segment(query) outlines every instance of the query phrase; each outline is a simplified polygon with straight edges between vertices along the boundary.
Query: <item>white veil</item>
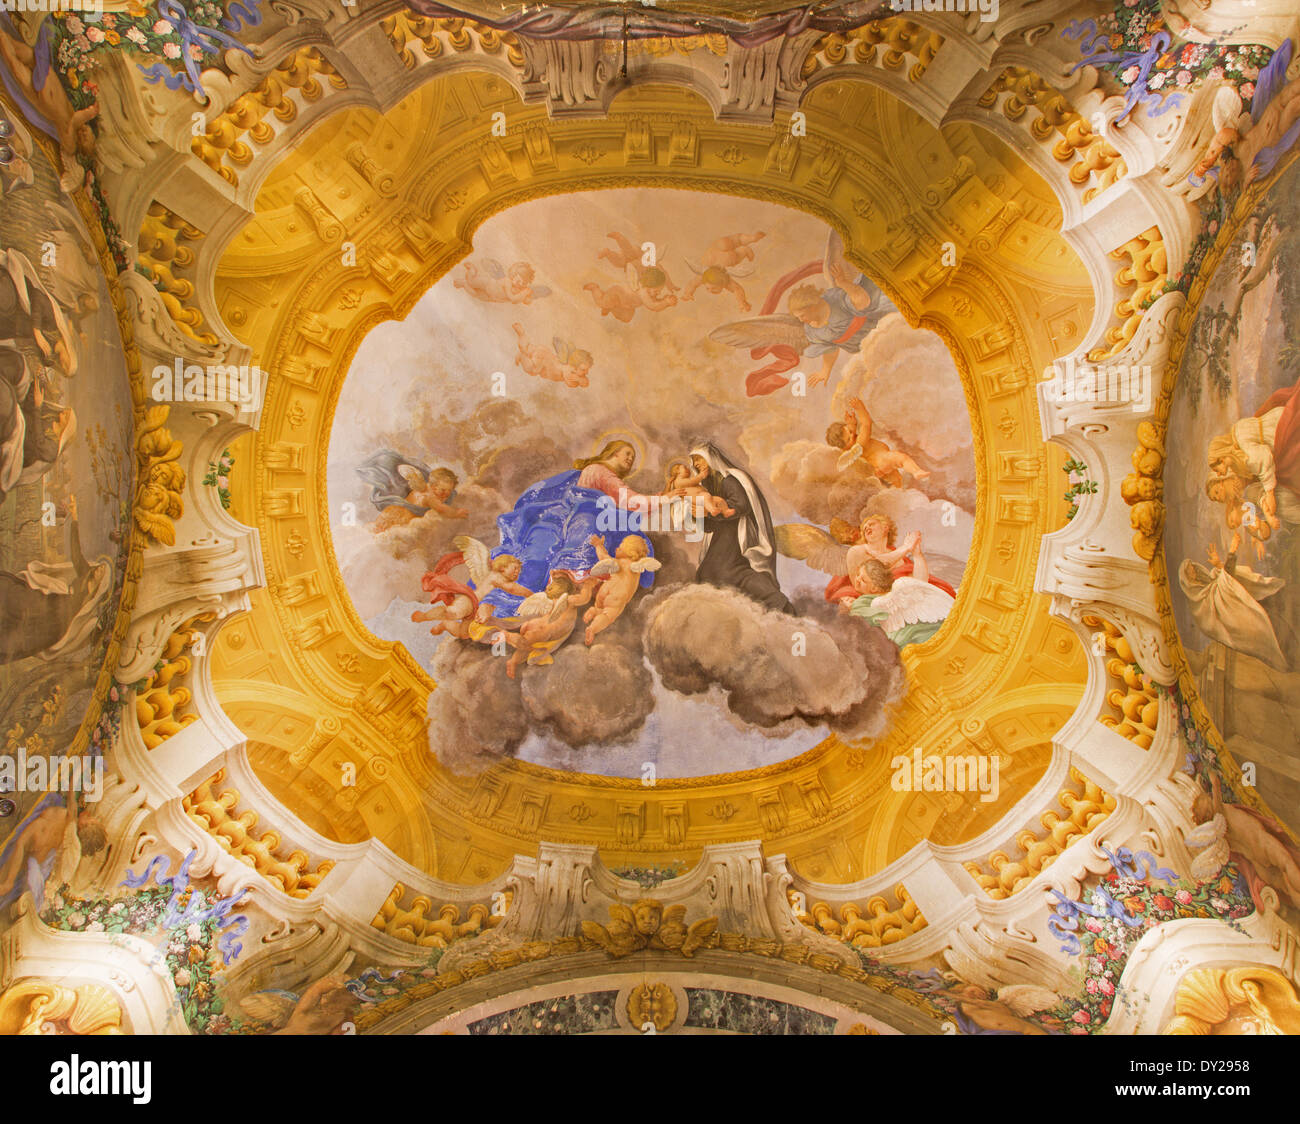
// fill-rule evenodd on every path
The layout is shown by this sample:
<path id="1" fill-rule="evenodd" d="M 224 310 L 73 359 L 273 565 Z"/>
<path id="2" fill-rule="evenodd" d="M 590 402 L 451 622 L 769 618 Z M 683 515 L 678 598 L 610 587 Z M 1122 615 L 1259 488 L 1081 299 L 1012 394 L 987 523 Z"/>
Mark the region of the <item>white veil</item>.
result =
<path id="1" fill-rule="evenodd" d="M 691 448 L 691 454 L 702 457 L 714 473 L 723 478 L 731 476 L 741 483 L 749 502 L 752 514 L 742 517 L 738 530 L 738 542 L 743 555 L 754 569 L 775 575 L 775 550 L 773 524 L 766 500 L 748 472 L 739 468 L 710 441 Z M 705 534 L 702 543 L 702 550 L 707 551 L 712 536 L 710 532 Z"/>

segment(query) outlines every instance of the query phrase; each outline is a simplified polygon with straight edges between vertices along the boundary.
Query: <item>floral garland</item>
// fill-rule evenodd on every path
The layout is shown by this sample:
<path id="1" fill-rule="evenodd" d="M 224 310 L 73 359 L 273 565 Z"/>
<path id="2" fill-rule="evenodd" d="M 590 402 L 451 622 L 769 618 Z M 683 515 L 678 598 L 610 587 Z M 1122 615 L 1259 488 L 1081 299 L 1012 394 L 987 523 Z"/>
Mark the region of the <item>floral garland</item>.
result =
<path id="1" fill-rule="evenodd" d="M 684 867 L 678 864 L 670 864 L 662 867 L 655 865 L 647 868 L 627 866 L 612 870 L 611 873 L 617 877 L 634 881 L 643 889 L 655 889 L 665 881 L 678 877 L 684 872 Z"/>
<path id="2" fill-rule="evenodd" d="M 1115 124 L 1121 124 L 1141 104 L 1153 117 L 1181 105 L 1180 92 L 1188 92 L 1203 80 L 1225 80 L 1234 86 L 1244 101 L 1249 101 L 1255 93 L 1255 80 L 1272 55 L 1272 48 L 1253 44 L 1186 43 L 1176 39 L 1163 17 L 1161 0 L 1120 0 L 1113 10 L 1093 19 L 1071 21 L 1061 33 L 1064 38 L 1079 40 L 1083 57 L 1072 70 L 1089 64 L 1112 76 L 1126 90 L 1125 108 Z"/>
<path id="3" fill-rule="evenodd" d="M 222 453 L 218 461 L 214 462 L 209 462 L 207 470 L 202 482 L 206 486 L 216 487 L 223 510 L 229 510 L 231 502 L 231 496 L 229 484 L 229 477 L 234 465 L 234 458 L 228 447 Z"/>
<path id="4" fill-rule="evenodd" d="M 71 896 L 65 883 L 48 901 L 40 919 L 51 928 L 73 932 L 162 936 L 152 962 L 166 964 L 175 988 L 179 1009 L 189 1028 L 197 1033 L 226 1033 L 242 1029 L 239 1019 L 226 1014 L 217 990 L 218 976 L 227 968 L 229 952 L 222 931 L 232 922 L 225 912 L 231 900 L 189 885 L 178 893 L 172 886 L 163 885 L 144 888 L 135 893 L 116 898 L 86 898 Z"/>
<path id="5" fill-rule="evenodd" d="M 176 0 L 157 0 L 155 12 L 137 4 L 125 12 L 66 12 L 53 15 L 52 60 L 66 81 L 70 97 L 79 109 L 93 101 L 98 90 L 88 76 L 99 64 L 97 56 L 107 50 L 121 49 L 154 60 L 148 65 L 136 63 L 149 83 L 162 82 L 169 90 L 184 89 L 206 100 L 198 65 L 216 63 L 226 50 L 238 50 L 251 56 L 253 51 L 231 36 L 245 24 L 252 26 L 259 24 L 258 0 L 249 0 L 251 8 L 236 0 L 225 6 L 215 0 L 194 0 L 189 9 Z"/>
<path id="6" fill-rule="evenodd" d="M 1085 462 L 1070 458 L 1062 467 L 1069 477 L 1069 487 L 1063 497 L 1071 504 L 1066 514 L 1066 522 L 1072 521 L 1079 508 L 1078 496 L 1097 493 L 1098 483 L 1088 478 L 1088 468 Z"/>
<path id="7" fill-rule="evenodd" d="M 148 65 L 137 63 L 148 82 L 162 82 L 169 90 L 184 89 L 206 101 L 198 67 L 218 65 L 225 50 L 234 49 L 252 55 L 252 51 L 226 33 L 259 23 L 258 0 L 233 0 L 225 6 L 217 0 L 194 0 L 188 10 L 176 0 L 158 0 L 154 9 L 135 3 L 125 12 L 51 12 L 48 22 L 51 65 L 62 82 L 74 109 L 84 109 L 98 102 L 99 87 L 92 76 L 105 52 L 125 51 L 154 60 Z M 99 214 L 118 272 L 128 269 L 131 247 L 117 228 L 91 158 L 79 157 L 86 170 L 85 185 Z"/>
<path id="8" fill-rule="evenodd" d="M 1203 882 L 1185 883 L 1175 889 L 1170 878 L 1170 890 L 1158 889 L 1129 871 L 1111 870 L 1101 883 L 1085 892 L 1080 904 L 1094 914 L 1084 921 L 1079 955 L 1083 955 L 1083 987 L 1080 997 L 1066 999 L 1054 1014 L 1069 1026 L 1069 1034 L 1082 1035 L 1098 1032 L 1111 1015 L 1115 1002 L 1133 1012 L 1139 997 L 1125 992 L 1119 985 L 1129 954 L 1146 933 L 1160 924 L 1190 918 L 1221 920 L 1240 930 L 1235 922 L 1255 911 L 1246 883 L 1233 863 L 1227 863 L 1215 877 Z M 1150 995 L 1140 997 L 1149 1003 Z"/>

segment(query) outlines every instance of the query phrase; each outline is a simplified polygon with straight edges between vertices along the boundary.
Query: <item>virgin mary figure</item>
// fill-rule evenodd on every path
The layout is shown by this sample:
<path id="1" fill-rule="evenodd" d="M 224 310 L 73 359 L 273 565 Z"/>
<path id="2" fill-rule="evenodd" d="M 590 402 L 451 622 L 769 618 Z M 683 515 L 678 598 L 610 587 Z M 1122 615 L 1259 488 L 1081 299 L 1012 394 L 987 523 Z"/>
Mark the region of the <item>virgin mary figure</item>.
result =
<path id="1" fill-rule="evenodd" d="M 494 558 L 507 553 L 521 560 L 520 583 L 532 591 L 544 590 L 551 572 L 563 571 L 580 583 L 587 578 L 598 560 L 589 538 L 599 533 L 610 555 L 627 534 L 644 538 L 651 557 L 654 549 L 643 529 L 646 517 L 667 501 L 665 497 L 644 495 L 628 488 L 624 481 L 635 465 L 636 450 L 629 440 L 613 439 L 591 457 L 575 460 L 573 468 L 536 483 L 522 493 L 511 510 L 496 518 L 502 541 L 490 552 Z M 522 598 L 496 588 L 484 596 L 482 602 L 493 606 L 497 617 L 514 616 Z M 654 574 L 648 571 L 641 575 L 640 584 L 647 588 L 653 584 Z"/>

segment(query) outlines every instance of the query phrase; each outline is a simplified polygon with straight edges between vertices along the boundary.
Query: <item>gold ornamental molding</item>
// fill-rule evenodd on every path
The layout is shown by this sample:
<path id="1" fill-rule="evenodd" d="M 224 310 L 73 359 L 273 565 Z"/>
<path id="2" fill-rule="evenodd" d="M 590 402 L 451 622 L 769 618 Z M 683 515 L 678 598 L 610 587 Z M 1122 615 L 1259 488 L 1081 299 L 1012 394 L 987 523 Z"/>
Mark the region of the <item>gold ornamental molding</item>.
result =
<path id="1" fill-rule="evenodd" d="M 1036 375 L 1088 322 L 1092 294 L 1082 267 L 1057 234 L 1061 215 L 1046 185 L 1000 142 L 969 125 L 939 133 L 875 86 L 827 82 L 805 99 L 809 133 L 719 123 L 697 95 L 667 88 L 630 89 L 603 120 L 548 121 L 543 107 L 523 106 L 499 76 L 463 72 L 428 83 L 380 118 L 371 109 L 345 108 L 328 121 L 334 142 L 364 140 L 375 167 L 369 179 L 346 160 L 318 168 L 302 153 L 289 153 L 263 182 L 253 219 L 227 243 L 211 283 L 221 316 L 271 375 L 257 437 L 240 440 L 232 515 L 260 529 L 267 580 L 248 613 L 223 626 L 214 647 L 213 681 L 228 715 L 257 746 L 252 762 L 281 801 L 321 830 L 365 831 L 435 877 L 478 883 L 548 840 L 601 845 L 607 858 L 688 860 L 706 843 L 760 838 L 819 881 L 850 881 L 867 876 L 933 833 L 954 844 L 988 829 L 1038 780 L 1051 758 L 1051 741 L 1081 696 L 1085 663 L 1076 635 L 1031 591 L 1039 538 L 1064 522 L 1066 506 L 1050 483 L 1062 454 L 1042 443 L 1035 400 Z M 330 540 L 324 469 L 335 404 L 358 345 L 373 326 L 407 315 L 426 290 L 469 252 L 474 230 L 489 216 L 525 201 L 563 192 L 632 186 L 685 188 L 770 201 L 811 213 L 842 232 L 850 256 L 880 284 L 911 324 L 938 332 L 957 361 L 974 435 L 978 501 L 972 551 L 957 607 L 938 636 L 903 653 L 909 689 L 888 735 L 874 746 L 850 746 L 833 737 L 791 761 L 748 772 L 640 785 L 639 781 L 566 773 L 511 760 L 468 779 L 449 774 L 430 756 L 424 707 L 432 682 L 400 646 L 377 640 L 358 619 L 339 576 Z M 887 763 L 918 744 L 928 753 L 996 752 L 1010 781 L 994 805 L 971 794 L 893 793 Z M 339 762 L 364 761 L 355 792 L 341 791 Z M 334 222 L 304 221 L 303 191 L 318 200 Z M 1020 279 L 1052 270 L 1068 277 L 1054 286 Z M 491 136 L 491 114 L 507 111 L 507 136 Z M 402 190 L 387 195 L 374 187 L 375 170 Z M 343 240 L 355 245 L 356 265 L 344 264 Z M 942 264 L 950 242 L 959 264 Z"/>

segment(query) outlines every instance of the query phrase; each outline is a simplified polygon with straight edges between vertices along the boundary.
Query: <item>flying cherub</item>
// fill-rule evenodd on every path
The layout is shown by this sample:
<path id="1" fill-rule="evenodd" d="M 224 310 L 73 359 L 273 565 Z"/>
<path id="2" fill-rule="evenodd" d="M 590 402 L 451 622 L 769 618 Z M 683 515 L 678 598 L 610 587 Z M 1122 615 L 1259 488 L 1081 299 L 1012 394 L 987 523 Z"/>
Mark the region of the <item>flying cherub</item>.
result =
<path id="1" fill-rule="evenodd" d="M 658 251 L 656 265 L 643 264 L 643 252 L 621 233 L 611 232 L 606 236 L 616 243 L 617 249 L 606 248 L 598 254 L 598 259 L 606 260 L 625 274 L 627 285 L 614 285 L 604 288 L 594 281 L 583 286 L 584 290 L 590 292 L 602 316 L 611 315 L 625 323 L 630 322 L 638 309 L 643 307 L 655 313 L 676 305 L 678 286 L 673 283 L 665 268 L 657 262 L 664 257 L 663 250 Z"/>
<path id="2" fill-rule="evenodd" d="M 549 295 L 551 290 L 547 287 L 534 284 L 536 273 L 534 267 L 528 262 L 518 261 L 505 268 L 495 258 L 484 258 L 479 265 L 469 260 L 463 263 L 465 276 L 454 280 L 454 286 L 464 290 L 477 299 L 484 302 L 526 304 Z"/>
<path id="3" fill-rule="evenodd" d="M 1287 83 L 1286 76 L 1293 54 L 1293 40 L 1287 39 L 1275 50 L 1268 63 L 1259 73 L 1249 112 L 1242 112 L 1241 98 L 1228 87 L 1216 92 L 1212 110 L 1212 122 L 1219 127 L 1205 152 L 1194 168 L 1194 177 L 1203 178 L 1223 158 L 1223 165 L 1218 177 L 1221 188 L 1232 191 L 1244 181 L 1246 185 L 1271 173 L 1283 156 L 1300 138 L 1300 77 Z"/>
<path id="4" fill-rule="evenodd" d="M 884 566 L 894 578 L 913 576 L 918 567 L 916 559 L 921 545 L 921 534 L 916 531 L 908 533 L 899 544 L 897 528 L 891 517 L 863 510 L 858 528 L 840 518 L 831 519 L 829 534 L 816 526 L 798 523 L 778 524 L 774 529 L 775 547 L 783 555 L 801 560 L 811 567 L 832 576 L 824 594 L 827 601 L 841 605 L 845 597 L 855 598 L 861 594 L 856 586 L 862 566 L 871 560 Z M 948 583 L 929 574 L 927 567 L 926 580 L 950 597 L 955 597 L 955 588 Z"/>
<path id="5" fill-rule="evenodd" d="M 851 398 L 843 422 L 835 422 L 828 428 L 826 436 L 827 443 L 844 451 L 837 461 L 837 468 L 841 473 L 859 461 L 869 466 L 873 475 L 888 486 L 902 487 L 901 472 L 907 472 L 916 480 L 925 480 L 931 473 L 923 469 L 906 453 L 892 449 L 886 444 L 873 436 L 873 420 L 861 398 Z"/>
<path id="6" fill-rule="evenodd" d="M 336 1034 L 346 1029 L 344 1025 L 358 1010 L 361 1001 L 346 987 L 346 980 L 342 973 L 334 973 L 315 981 L 300 995 L 283 989 L 267 989 L 242 998 L 239 1004 L 246 1014 L 271 1028 L 271 1033 L 279 1035 Z"/>
<path id="7" fill-rule="evenodd" d="M 788 273 L 771 288 L 757 317 L 725 324 L 711 331 L 709 338 L 739 348 L 748 348 L 752 359 L 775 356 L 773 363 L 748 373 L 745 392 L 751 397 L 771 394 L 791 382 L 785 373 L 797 367 L 802 357 L 821 357 L 820 368 L 807 376 L 810 387 L 826 383 L 841 352 L 856 353 L 875 326 L 893 307 L 878 288 L 845 258 L 841 237 L 832 231 L 824 259 Z M 801 284 L 791 289 L 798 281 L 820 274 L 822 284 Z M 775 312 L 785 291 L 788 313 Z"/>
<path id="8" fill-rule="evenodd" d="M 506 665 L 507 677 L 514 679 L 521 661 L 538 667 L 553 664 L 553 652 L 567 641 L 576 626 L 578 610 L 591 599 L 594 583 L 589 579 L 579 584 L 570 574 L 557 571 L 551 573 L 545 590 L 525 598 L 519 608 L 519 617 L 501 623 L 510 623 L 522 620 L 517 631 L 504 633 L 505 641 L 515 649 Z"/>
<path id="9" fill-rule="evenodd" d="M 412 462 L 392 449 L 382 449 L 373 454 L 357 467 L 356 471 L 363 481 L 371 485 L 370 500 L 381 513 L 370 529 L 378 535 L 392 527 L 406 524 L 433 511 L 444 518 L 459 519 L 468 517 L 468 509 L 451 506 L 450 501 L 458 482 L 456 474 L 446 467 L 432 468 L 419 462 Z"/>
<path id="10" fill-rule="evenodd" d="M 1047 988 L 1032 984 L 1011 985 L 1000 988 L 994 997 L 984 988 L 974 984 L 969 984 L 955 990 L 954 994 L 959 997 L 958 1006 L 961 1015 L 981 1031 L 1004 1034 L 1009 1033 L 1040 1036 L 1050 1034 L 1046 1028 L 1028 1020 L 1031 1015 L 1047 1012 L 1045 1020 L 1051 1027 L 1059 1026 L 1061 1021 L 1049 1013 L 1062 1003 L 1061 996 Z"/>
<path id="11" fill-rule="evenodd" d="M 27 33 L 7 14 L 0 21 L 0 65 L 6 66 L 18 91 L 35 113 L 31 116 L 38 129 L 57 140 L 63 165 L 60 188 L 69 194 L 85 185 L 87 173 L 78 156 L 94 157 L 95 152 L 95 135 L 89 123 L 100 113 L 97 103 L 76 110 L 71 103 L 51 58 L 53 38 L 43 20 L 33 25 Z"/>
<path id="12" fill-rule="evenodd" d="M 596 635 L 614 623 L 631 600 L 639 585 L 642 572 L 659 570 L 661 562 L 648 556 L 648 547 L 645 539 L 639 535 L 627 535 L 620 542 L 612 557 L 608 552 L 600 535 L 594 535 L 588 540 L 595 549 L 599 560 L 590 572 L 593 577 L 606 579 L 600 584 L 595 603 L 584 615 L 586 626 L 584 642 L 590 647 Z"/>
<path id="13" fill-rule="evenodd" d="M 711 470 L 706 466 L 704 470 L 693 474 L 689 463 L 682 460 L 674 460 L 667 468 L 666 485 L 661 495 L 688 498 L 696 519 L 708 517 L 729 517 L 735 514 L 734 509 L 729 506 L 723 497 L 710 493 L 701 485 Z"/>
<path id="14" fill-rule="evenodd" d="M 570 387 L 584 387 L 589 385 L 588 375 L 593 363 L 591 352 L 573 346 L 570 342 L 557 336 L 553 340 L 553 350 L 529 343 L 523 325 L 517 322 L 513 326 L 518 338 L 518 351 L 515 363 L 526 373 L 551 381 L 563 382 Z"/>
<path id="15" fill-rule="evenodd" d="M 920 533 L 914 531 L 905 536 L 901 545 L 895 545 L 892 521 L 882 516 L 864 514 L 861 528 L 855 528 L 843 519 L 832 519 L 829 533 L 811 525 L 795 523 L 777 525 L 774 530 L 777 550 L 784 555 L 804 561 L 812 568 L 837 576 L 854 576 L 868 560 L 875 560 L 893 570 L 911 554 L 920 543 Z"/>
<path id="16" fill-rule="evenodd" d="M 717 295 L 725 291 L 730 292 L 737 298 L 741 311 L 748 312 L 751 308 L 743 288 L 736 279 L 750 274 L 732 274 L 733 270 L 743 262 L 754 260 L 754 251 L 750 248 L 751 244 L 765 237 L 765 232 L 760 231 L 754 234 L 735 234 L 715 239 L 701 259 L 702 268 L 698 268 L 688 260 L 687 264 L 698 276 L 687 284 L 681 295 L 681 300 L 693 300 L 696 290 L 702 285 L 712 294 Z"/>
<path id="17" fill-rule="evenodd" d="M 416 622 L 435 621 L 429 632 L 435 635 L 445 632 L 460 639 L 482 640 L 489 630 L 494 610 L 492 605 L 483 603 L 482 598 L 494 588 L 525 599 L 534 592 L 517 581 L 523 566 L 517 557 L 503 553 L 492 559 L 487 545 L 468 535 L 459 535 L 452 540 L 458 552 L 443 556 L 423 578 L 423 590 L 432 594 L 430 610 L 412 612 L 411 619 Z M 452 578 L 450 572 L 460 565 L 466 566 L 474 584 L 473 588 Z"/>
<path id="18" fill-rule="evenodd" d="M 866 560 L 853 575 L 853 595 L 845 595 L 840 602 L 847 611 L 881 628 L 898 647 L 927 640 L 937 631 L 955 603 L 952 596 L 929 581 L 928 569 L 918 544 L 913 550 L 914 574 L 896 578 L 887 566 L 873 559 Z"/>

